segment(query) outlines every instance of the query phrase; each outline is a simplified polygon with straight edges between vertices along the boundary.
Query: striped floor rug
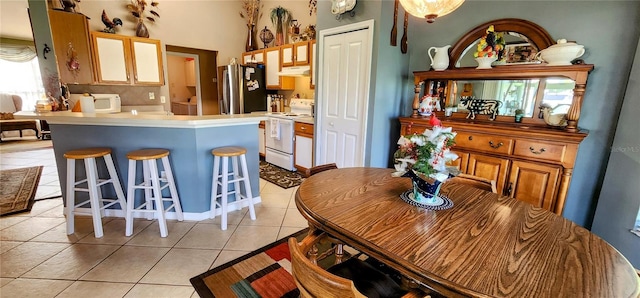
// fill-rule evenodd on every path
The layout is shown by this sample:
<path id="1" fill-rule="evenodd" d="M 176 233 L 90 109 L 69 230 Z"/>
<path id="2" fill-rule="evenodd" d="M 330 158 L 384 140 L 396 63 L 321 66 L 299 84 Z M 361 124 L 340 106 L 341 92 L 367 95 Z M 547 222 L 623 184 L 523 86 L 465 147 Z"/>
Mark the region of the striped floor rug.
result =
<path id="1" fill-rule="evenodd" d="M 43 166 L 37 166 L 35 167 L 1 170 L 0 173 L 0 216 L 29 211 L 33 205 L 35 196 L 42 171 Z"/>

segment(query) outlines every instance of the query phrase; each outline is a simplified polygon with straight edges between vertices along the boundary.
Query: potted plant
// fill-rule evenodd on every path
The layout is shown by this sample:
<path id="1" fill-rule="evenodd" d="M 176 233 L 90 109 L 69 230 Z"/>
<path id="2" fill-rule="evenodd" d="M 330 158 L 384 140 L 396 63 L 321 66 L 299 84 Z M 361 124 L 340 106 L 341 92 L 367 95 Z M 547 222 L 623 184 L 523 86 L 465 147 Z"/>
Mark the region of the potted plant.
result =
<path id="1" fill-rule="evenodd" d="M 514 113 L 514 119 L 516 123 L 521 123 L 522 121 L 523 116 L 524 118 L 524 113 L 522 109 L 516 109 Z"/>
<path id="2" fill-rule="evenodd" d="M 450 151 L 450 147 L 454 146 L 456 133 L 452 131 L 451 127 L 442 127 L 439 119 L 434 115 L 432 115 L 430 121 L 433 130 L 427 129 L 421 134 L 416 134 L 401 136 L 398 142 L 398 150 L 394 153 L 395 167 L 395 171 L 391 176 L 398 177 L 408 177 L 412 179 L 413 185 L 413 200 L 420 203 L 431 204 L 437 202 L 441 183 L 448 179 L 452 169 L 446 166 L 447 163 L 458 158 L 456 154 Z"/>
<path id="3" fill-rule="evenodd" d="M 262 17 L 261 10 L 263 6 L 260 2 L 260 0 L 244 0 L 240 14 L 241 17 L 247 21 L 247 25 L 248 33 L 245 48 L 247 52 L 255 50 L 259 48 L 255 39 L 255 28 L 257 21 Z"/>
<path id="4" fill-rule="evenodd" d="M 272 23 L 276 28 L 276 34 L 275 45 L 277 46 L 285 44 L 285 32 L 284 28 L 288 28 L 292 18 L 291 12 L 285 8 L 281 6 L 277 6 L 271 10 L 270 17 Z"/>

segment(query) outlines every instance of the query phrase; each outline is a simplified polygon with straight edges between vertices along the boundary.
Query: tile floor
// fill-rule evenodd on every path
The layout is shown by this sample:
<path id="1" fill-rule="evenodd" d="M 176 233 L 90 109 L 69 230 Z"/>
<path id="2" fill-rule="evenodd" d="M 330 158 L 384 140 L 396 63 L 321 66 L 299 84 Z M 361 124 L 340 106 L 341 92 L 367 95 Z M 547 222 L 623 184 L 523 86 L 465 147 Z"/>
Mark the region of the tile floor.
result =
<path id="1" fill-rule="evenodd" d="M 133 237 L 124 237 L 125 224 L 123 218 L 103 218 L 104 238 L 98 239 L 94 238 L 91 217 L 76 217 L 76 234 L 66 235 L 62 201 L 60 198 L 37 201 L 29 213 L 21 213 L 0 218 L 0 297 L 198 297 L 189 282 L 189 278 L 293 233 L 307 226 L 306 220 L 297 211 L 293 199 L 296 188 L 284 189 L 261 179 L 260 184 L 262 203 L 256 205 L 257 219 L 251 222 L 246 208 L 229 214 L 229 226 L 227 231 L 220 230 L 219 219 L 200 221 L 168 221 L 169 235 L 166 239 L 159 236 L 159 229 L 157 221 L 135 220 Z M 37 193 L 37 199 L 60 195 L 60 190 L 52 148 L 28 151 L 14 152 L 0 152 L 0 169 L 40 165 L 44 167 Z"/>

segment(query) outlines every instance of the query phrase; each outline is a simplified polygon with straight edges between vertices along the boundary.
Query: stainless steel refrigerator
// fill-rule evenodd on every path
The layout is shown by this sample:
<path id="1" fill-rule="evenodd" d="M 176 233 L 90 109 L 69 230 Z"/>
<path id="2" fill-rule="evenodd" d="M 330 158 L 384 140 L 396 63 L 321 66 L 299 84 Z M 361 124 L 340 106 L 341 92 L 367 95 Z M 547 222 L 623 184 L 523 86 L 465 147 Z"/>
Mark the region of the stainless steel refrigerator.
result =
<path id="1" fill-rule="evenodd" d="M 256 111 L 267 111 L 266 100 L 267 92 L 265 83 L 265 68 L 263 64 L 256 64 L 242 65 L 236 64 L 232 65 L 221 66 L 222 79 L 219 85 L 222 90 L 222 97 L 219 102 L 220 114 L 235 114 L 250 113 Z"/>

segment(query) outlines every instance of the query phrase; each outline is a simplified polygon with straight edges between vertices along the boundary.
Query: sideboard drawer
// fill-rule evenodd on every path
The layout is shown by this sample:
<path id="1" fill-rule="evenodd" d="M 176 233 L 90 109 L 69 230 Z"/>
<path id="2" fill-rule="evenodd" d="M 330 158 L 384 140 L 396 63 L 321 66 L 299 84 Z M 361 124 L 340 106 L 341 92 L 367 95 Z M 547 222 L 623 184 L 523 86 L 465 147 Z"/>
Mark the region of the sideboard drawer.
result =
<path id="1" fill-rule="evenodd" d="M 517 139 L 515 143 L 514 154 L 518 156 L 529 157 L 548 160 L 562 162 L 565 153 L 567 148 L 564 144 L 541 142 L 537 141 L 521 140 Z"/>
<path id="2" fill-rule="evenodd" d="M 513 139 L 505 137 L 486 135 L 482 135 L 464 132 L 458 132 L 456 138 L 456 147 L 461 147 L 469 149 L 476 150 L 493 153 L 507 154 L 511 154 L 514 141 Z"/>

